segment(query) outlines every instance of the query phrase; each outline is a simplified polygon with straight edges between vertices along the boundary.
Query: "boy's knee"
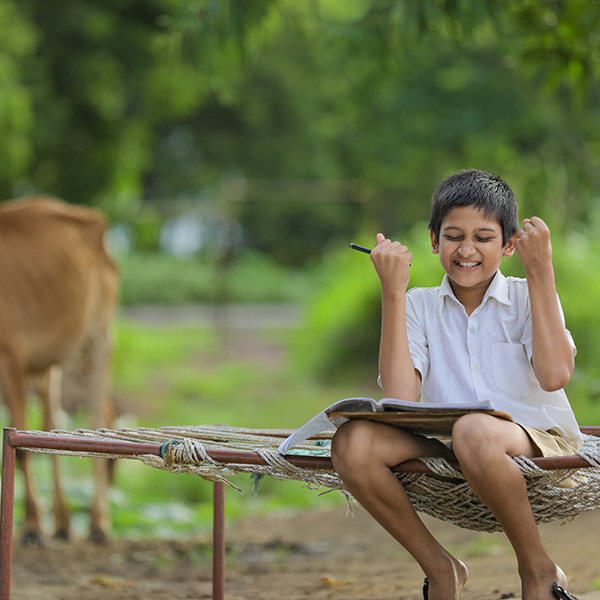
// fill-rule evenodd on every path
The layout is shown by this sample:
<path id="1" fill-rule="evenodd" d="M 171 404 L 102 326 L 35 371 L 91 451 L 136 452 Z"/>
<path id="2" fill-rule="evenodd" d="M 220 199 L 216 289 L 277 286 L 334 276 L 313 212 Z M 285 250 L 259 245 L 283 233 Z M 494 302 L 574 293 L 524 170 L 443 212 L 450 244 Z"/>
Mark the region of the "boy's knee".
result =
<path id="1" fill-rule="evenodd" d="M 338 428 L 332 440 L 331 455 L 334 468 L 337 470 L 344 464 L 351 464 L 355 466 L 367 458 L 368 450 L 371 446 L 374 432 L 371 422 L 360 420 L 349 420 Z"/>
<path id="2" fill-rule="evenodd" d="M 485 447 L 489 447 L 493 443 L 494 435 L 493 420 L 495 418 L 489 415 L 473 413 L 462 416 L 455 423 L 452 430 L 452 444 L 453 450 L 459 460 L 466 452 L 480 454 Z"/>

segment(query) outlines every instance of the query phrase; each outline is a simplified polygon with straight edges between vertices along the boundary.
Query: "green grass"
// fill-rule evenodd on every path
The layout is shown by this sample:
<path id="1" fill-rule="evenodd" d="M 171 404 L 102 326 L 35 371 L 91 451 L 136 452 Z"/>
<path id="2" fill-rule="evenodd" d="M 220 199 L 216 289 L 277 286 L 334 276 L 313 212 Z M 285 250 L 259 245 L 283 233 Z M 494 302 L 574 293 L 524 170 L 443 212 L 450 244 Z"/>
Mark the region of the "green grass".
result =
<path id="1" fill-rule="evenodd" d="M 504 539 L 491 538 L 488 534 L 481 534 L 471 541 L 467 550 L 467 556 L 472 558 L 479 557 L 493 556 L 506 552 L 510 547 Z"/>
<path id="2" fill-rule="evenodd" d="M 146 327 L 121 317 L 116 324 L 116 343 L 113 367 L 115 395 L 122 413 L 116 427 L 158 427 L 166 425 L 210 425 L 220 423 L 247 428 L 296 428 L 333 401 L 352 395 L 367 395 L 368 391 L 354 383 L 332 386 L 317 383 L 300 375 L 284 360 L 258 360 L 251 354 L 236 358 L 219 341 L 214 329 L 197 327 L 160 328 Z M 117 463 L 116 482 L 111 492 L 113 536 L 131 538 L 172 538 L 193 537 L 210 529 L 212 516 L 212 484 L 190 474 L 173 474 L 151 468 L 135 460 L 124 460 Z M 344 499 L 336 492 L 320 495 L 305 488 L 301 482 L 276 480 L 268 477 L 261 480 L 258 493 L 252 495 L 253 483 L 250 475 L 243 474 L 231 479 L 242 490 L 227 489 L 226 517 L 230 519 L 251 515 L 337 506 L 343 510 Z M 65 487 L 72 511 L 74 528 L 78 536 L 87 536 L 87 510 L 93 494 L 92 459 L 59 457 Z M 48 455 L 33 456 L 37 483 L 45 510 L 49 513 L 53 494 Z M 90 426 L 83 410 L 71 416 L 65 427 L 71 429 Z M 271 330 L 260 333 L 267 341 L 284 343 L 288 332 Z M 31 402 L 31 428 L 39 427 L 41 421 L 37 402 Z M 17 523 L 22 517 L 21 501 L 15 507 Z M 17 476 L 17 496 L 22 497 L 21 480 Z M 48 530 L 52 525 L 47 514 Z"/>

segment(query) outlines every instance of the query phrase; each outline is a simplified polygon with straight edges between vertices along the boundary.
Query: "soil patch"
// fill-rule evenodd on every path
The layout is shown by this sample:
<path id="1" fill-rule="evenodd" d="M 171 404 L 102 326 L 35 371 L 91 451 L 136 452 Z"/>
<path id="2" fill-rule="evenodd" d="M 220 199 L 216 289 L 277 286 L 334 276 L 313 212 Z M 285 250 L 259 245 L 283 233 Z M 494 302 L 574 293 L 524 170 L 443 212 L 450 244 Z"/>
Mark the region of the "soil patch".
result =
<path id="1" fill-rule="evenodd" d="M 345 509 L 306 512 L 245 519 L 227 526 L 226 600 L 315 599 L 416 600 L 421 598 L 422 573 L 412 559 L 362 510 L 356 508 L 354 516 L 346 516 Z M 67 543 L 50 540 L 44 548 L 26 549 L 16 542 L 14 547 L 12 585 L 12 600 L 147 600 L 172 600 L 194 598 L 210 598 L 212 593 L 210 536 L 192 541 L 139 541 L 113 540 L 101 546 L 82 541 Z M 471 576 L 461 599 L 498 600 L 521 597 L 513 552 L 502 534 L 484 534 L 467 531 L 425 516 L 428 526 L 448 549 L 467 563 Z M 540 530 L 547 548 L 569 577 L 571 591 L 582 600 L 600 600 L 600 538 L 600 511 L 587 513 L 564 525 L 556 523 L 541 526 Z"/>

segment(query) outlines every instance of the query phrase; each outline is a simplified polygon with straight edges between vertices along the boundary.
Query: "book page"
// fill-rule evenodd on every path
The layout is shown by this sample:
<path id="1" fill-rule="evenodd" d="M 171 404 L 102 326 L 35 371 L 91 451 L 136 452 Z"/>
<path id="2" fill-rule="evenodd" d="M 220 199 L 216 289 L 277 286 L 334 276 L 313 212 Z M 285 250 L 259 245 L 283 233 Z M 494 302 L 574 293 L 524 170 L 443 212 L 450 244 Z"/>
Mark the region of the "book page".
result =
<path id="1" fill-rule="evenodd" d="M 390 398 L 384 398 L 377 403 L 381 410 L 386 411 L 417 411 L 419 412 L 433 410 L 433 411 L 444 410 L 467 410 L 471 411 L 484 410 L 494 410 L 491 401 L 487 400 L 471 403 L 436 403 L 414 402 Z"/>
<path id="2" fill-rule="evenodd" d="M 369 420 L 404 429 L 423 435 L 450 435 L 455 422 L 464 415 L 482 411 L 493 416 L 512 421 L 510 414 L 503 411 L 488 409 L 473 410 L 467 409 L 445 409 L 445 404 L 433 410 L 411 411 L 412 410 L 389 411 L 370 413 L 342 412 L 334 412 L 329 414 L 329 420 L 337 426 L 351 419 L 360 419 Z"/>

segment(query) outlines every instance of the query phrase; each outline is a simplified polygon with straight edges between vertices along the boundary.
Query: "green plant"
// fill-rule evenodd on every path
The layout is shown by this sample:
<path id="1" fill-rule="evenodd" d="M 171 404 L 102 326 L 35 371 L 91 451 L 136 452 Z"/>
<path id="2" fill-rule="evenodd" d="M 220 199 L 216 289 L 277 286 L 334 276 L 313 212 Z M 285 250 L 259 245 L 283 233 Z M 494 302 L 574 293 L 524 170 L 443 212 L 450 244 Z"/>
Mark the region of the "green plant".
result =
<path id="1" fill-rule="evenodd" d="M 502 541 L 491 537 L 487 534 L 480 535 L 471 542 L 467 550 L 467 555 L 470 557 L 477 557 L 494 556 L 506 552 L 506 544 Z"/>
<path id="2" fill-rule="evenodd" d="M 209 255 L 183 259 L 173 255 L 159 252 L 130 252 L 117 256 L 121 277 L 121 302 L 124 306 L 139 305 L 177 305 L 201 303 L 208 304 L 227 302 L 240 303 L 299 302 L 308 294 L 312 284 L 312 274 L 307 271 L 287 269 L 279 265 L 267 255 L 255 251 L 243 250 L 229 266 L 220 266 L 215 258 Z"/>

